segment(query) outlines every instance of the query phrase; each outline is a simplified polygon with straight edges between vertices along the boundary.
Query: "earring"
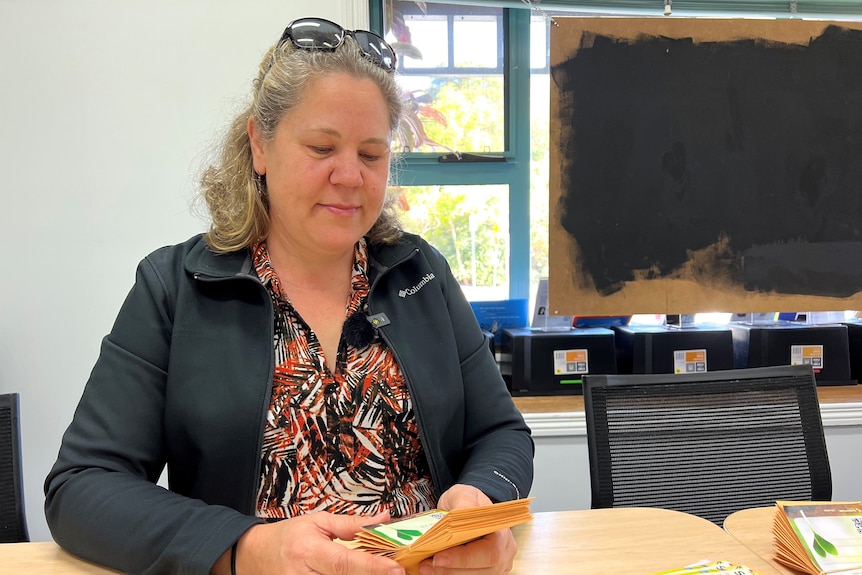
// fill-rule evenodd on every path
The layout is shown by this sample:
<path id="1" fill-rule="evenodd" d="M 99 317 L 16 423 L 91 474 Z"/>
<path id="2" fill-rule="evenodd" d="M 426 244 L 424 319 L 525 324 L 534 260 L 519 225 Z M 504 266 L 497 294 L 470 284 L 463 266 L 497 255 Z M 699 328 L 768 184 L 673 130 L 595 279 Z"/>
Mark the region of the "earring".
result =
<path id="1" fill-rule="evenodd" d="M 266 204 L 268 200 L 267 193 L 266 182 L 266 178 L 265 174 L 258 174 L 255 170 L 254 175 L 254 181 L 256 190 L 261 200 Z"/>

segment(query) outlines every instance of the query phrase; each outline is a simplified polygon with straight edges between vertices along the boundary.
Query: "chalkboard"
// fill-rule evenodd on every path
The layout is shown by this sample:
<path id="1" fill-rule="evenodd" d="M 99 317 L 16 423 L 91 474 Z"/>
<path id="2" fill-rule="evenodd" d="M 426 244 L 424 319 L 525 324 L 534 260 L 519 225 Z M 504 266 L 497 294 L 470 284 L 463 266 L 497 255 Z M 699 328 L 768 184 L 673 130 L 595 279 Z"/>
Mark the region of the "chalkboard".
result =
<path id="1" fill-rule="evenodd" d="M 550 253 L 549 300 L 552 313 L 565 315 L 654 313 L 745 312 L 860 309 L 862 293 L 862 23 L 788 20 L 668 18 L 557 18 L 551 29 Z"/>

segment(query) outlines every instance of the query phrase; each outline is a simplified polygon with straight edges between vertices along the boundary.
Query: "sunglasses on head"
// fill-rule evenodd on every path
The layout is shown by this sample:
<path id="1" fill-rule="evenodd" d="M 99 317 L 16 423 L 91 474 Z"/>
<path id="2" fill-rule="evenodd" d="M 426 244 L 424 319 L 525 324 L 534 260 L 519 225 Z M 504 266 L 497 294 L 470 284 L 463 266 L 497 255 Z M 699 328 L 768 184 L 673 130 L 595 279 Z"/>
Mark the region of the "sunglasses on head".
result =
<path id="1" fill-rule="evenodd" d="M 331 21 L 318 18 L 302 18 L 288 24 L 279 42 L 279 46 L 283 45 L 286 41 L 290 41 L 293 46 L 300 49 L 334 51 L 343 44 L 345 38 L 348 34 L 353 37 L 363 55 L 384 70 L 391 71 L 395 69 L 397 61 L 396 54 L 390 45 L 381 37 L 373 32 L 362 30 L 350 31 Z"/>

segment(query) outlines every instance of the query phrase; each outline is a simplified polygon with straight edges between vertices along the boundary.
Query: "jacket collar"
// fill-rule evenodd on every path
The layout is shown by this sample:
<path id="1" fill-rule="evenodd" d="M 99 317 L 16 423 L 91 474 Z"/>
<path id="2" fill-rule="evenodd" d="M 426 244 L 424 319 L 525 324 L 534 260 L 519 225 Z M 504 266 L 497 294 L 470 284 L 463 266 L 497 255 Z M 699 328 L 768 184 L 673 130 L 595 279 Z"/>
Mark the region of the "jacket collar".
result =
<path id="1" fill-rule="evenodd" d="M 369 244 L 369 259 L 372 260 L 376 267 L 387 269 L 395 265 L 411 255 L 419 248 L 418 236 L 407 233 L 403 233 L 399 241 L 393 244 L 379 245 L 373 245 Z"/>
<path id="2" fill-rule="evenodd" d="M 247 249 L 224 253 L 218 253 L 212 250 L 204 240 L 202 236 L 198 236 L 198 241 L 193 244 L 186 257 L 184 263 L 186 271 L 192 275 L 203 275 L 215 278 L 226 278 L 245 275 L 253 272 L 251 256 Z"/>
<path id="3" fill-rule="evenodd" d="M 192 245 L 184 262 L 186 271 L 192 275 L 200 274 L 215 278 L 225 278 L 250 275 L 256 275 L 252 267 L 251 253 L 246 249 L 224 253 L 216 253 L 205 242 L 201 234 Z M 369 263 L 379 271 L 387 269 L 413 254 L 419 247 L 418 235 L 404 233 L 399 241 L 394 244 L 382 245 L 368 245 Z"/>

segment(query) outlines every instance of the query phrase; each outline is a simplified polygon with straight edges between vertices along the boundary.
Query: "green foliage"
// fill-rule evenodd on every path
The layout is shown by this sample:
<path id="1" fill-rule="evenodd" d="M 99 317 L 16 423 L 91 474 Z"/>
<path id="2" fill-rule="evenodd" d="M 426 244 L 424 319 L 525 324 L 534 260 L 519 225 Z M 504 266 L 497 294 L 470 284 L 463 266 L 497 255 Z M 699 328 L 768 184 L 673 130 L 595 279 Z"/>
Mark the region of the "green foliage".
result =
<path id="1" fill-rule="evenodd" d="M 459 283 L 470 286 L 494 286 L 505 285 L 508 279 L 508 199 L 505 186 L 429 186 L 403 188 L 404 198 L 409 208 L 402 216 L 407 229 L 422 236 L 446 256 Z"/>
<path id="2" fill-rule="evenodd" d="M 462 77 L 440 78 L 431 93 L 435 108 L 445 120 L 445 124 L 438 122 L 426 122 L 425 131 L 430 139 L 440 143 L 451 149 L 463 152 L 499 152 L 504 150 L 504 101 L 503 78 L 498 76 L 482 76 L 478 77 Z"/>

